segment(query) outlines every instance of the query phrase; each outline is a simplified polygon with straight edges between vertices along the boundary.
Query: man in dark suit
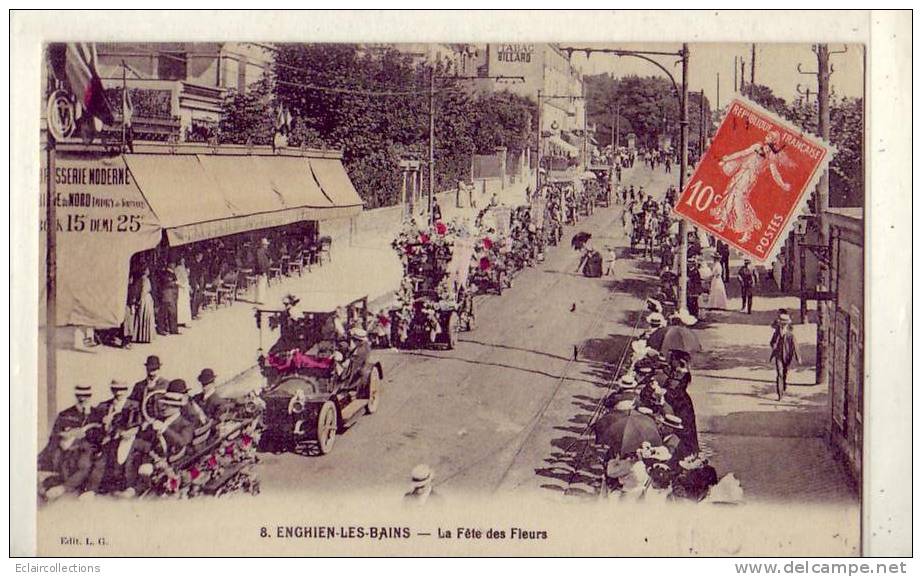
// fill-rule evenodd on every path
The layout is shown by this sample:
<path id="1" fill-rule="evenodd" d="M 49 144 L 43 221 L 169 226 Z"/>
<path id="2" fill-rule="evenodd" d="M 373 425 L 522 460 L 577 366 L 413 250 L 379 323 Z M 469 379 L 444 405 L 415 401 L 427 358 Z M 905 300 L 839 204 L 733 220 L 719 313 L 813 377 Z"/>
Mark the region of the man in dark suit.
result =
<path id="1" fill-rule="evenodd" d="M 45 497 L 50 500 L 56 499 L 67 492 L 79 492 L 88 476 L 92 467 L 92 456 L 94 448 L 90 431 L 99 426 L 91 407 L 91 388 L 86 385 L 78 385 L 75 389 L 76 404 L 59 413 L 52 428 L 48 443 L 39 456 L 39 470 L 51 471 L 56 474 L 43 482 Z"/>
<path id="2" fill-rule="evenodd" d="M 129 388 L 127 383 L 114 380 L 109 386 L 113 396 L 94 407 L 95 418 L 102 426 L 93 430 L 93 439 L 99 449 L 94 456 L 92 469 L 84 490 L 88 492 L 113 492 L 124 489 L 125 477 L 125 462 L 120 458 L 130 446 L 135 432 L 134 428 L 140 425 L 141 417 L 138 403 L 129 400 Z"/>
<path id="3" fill-rule="evenodd" d="M 170 462 L 181 457 L 194 439 L 194 425 L 182 416 L 182 409 L 187 401 L 186 396 L 181 393 L 165 392 L 159 400 L 161 417 L 153 419 L 146 428 L 142 428 L 129 455 L 126 469 L 127 477 L 127 488 L 116 495 L 123 497 L 132 497 L 146 492 L 150 487 L 155 461 L 163 460 Z"/>
<path id="4" fill-rule="evenodd" d="M 200 251 L 195 254 L 194 258 L 189 265 L 189 275 L 191 295 L 191 310 L 193 319 L 197 319 L 203 302 L 203 293 L 205 286 L 208 281 L 208 266 L 205 262 L 203 253 Z"/>
<path id="5" fill-rule="evenodd" d="M 800 362 L 800 357 L 796 340 L 792 330 L 792 322 L 790 316 L 786 313 L 780 313 L 774 324 L 775 329 L 770 342 L 771 350 L 770 361 L 774 361 L 776 373 L 776 389 L 778 400 L 781 401 L 786 390 L 786 382 L 789 366 L 795 361 Z"/>
<path id="6" fill-rule="evenodd" d="M 145 368 L 147 374 L 146 378 L 134 384 L 131 394 L 129 395 L 129 399 L 137 403 L 143 409 L 149 396 L 156 391 L 166 391 L 170 382 L 160 376 L 161 363 L 159 357 L 152 355 L 147 357 L 145 364 Z"/>
<path id="7" fill-rule="evenodd" d="M 177 278 L 174 269 L 174 265 L 170 262 L 161 274 L 161 314 L 162 316 L 160 330 L 165 334 L 179 334 L 178 323 L 178 293 L 179 287 Z"/>
<path id="8" fill-rule="evenodd" d="M 217 419 L 224 407 L 229 401 L 217 395 L 216 375 L 213 370 L 209 368 L 205 368 L 199 373 L 198 380 L 202 387 L 202 392 L 192 397 L 192 401 L 198 405 L 210 419 Z"/>
<path id="9" fill-rule="evenodd" d="M 742 305 L 741 312 L 752 313 L 753 296 L 754 288 L 756 281 L 756 272 L 751 268 L 751 259 L 745 259 L 743 265 L 738 272 L 738 277 L 741 289 Z"/>

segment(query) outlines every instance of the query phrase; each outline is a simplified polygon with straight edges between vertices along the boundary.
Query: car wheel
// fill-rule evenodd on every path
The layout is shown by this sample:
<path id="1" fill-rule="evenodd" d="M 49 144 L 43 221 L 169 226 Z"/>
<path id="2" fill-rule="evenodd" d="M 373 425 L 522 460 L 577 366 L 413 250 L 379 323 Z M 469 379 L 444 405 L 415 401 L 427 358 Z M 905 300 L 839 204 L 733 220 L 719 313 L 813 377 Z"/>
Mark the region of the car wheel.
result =
<path id="1" fill-rule="evenodd" d="M 377 371 L 373 368 L 369 374 L 367 387 L 368 393 L 368 402 L 366 406 L 366 414 L 374 414 L 378 409 L 380 402 L 380 382 Z"/>
<path id="2" fill-rule="evenodd" d="M 335 405 L 330 401 L 325 401 L 322 406 L 318 414 L 317 423 L 317 439 L 319 450 L 322 455 L 329 454 L 332 450 L 335 442 L 338 426 L 338 419 Z"/>

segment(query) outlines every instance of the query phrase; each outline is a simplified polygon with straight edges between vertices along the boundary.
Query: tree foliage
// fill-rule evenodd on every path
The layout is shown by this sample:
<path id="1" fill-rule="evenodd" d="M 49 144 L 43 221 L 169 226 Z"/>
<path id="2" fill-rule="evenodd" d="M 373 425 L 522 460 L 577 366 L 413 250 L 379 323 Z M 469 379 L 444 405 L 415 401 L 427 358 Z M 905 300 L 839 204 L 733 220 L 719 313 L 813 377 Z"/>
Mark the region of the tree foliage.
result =
<path id="1" fill-rule="evenodd" d="M 862 98 L 838 98 L 834 96 L 830 98 L 830 142 L 838 149 L 830 164 L 829 205 L 835 207 L 859 207 L 864 205 L 864 168 L 863 164 L 864 130 L 864 103 Z M 812 134 L 818 134 L 818 105 L 815 99 L 808 101 L 803 98 L 799 98 L 790 104 L 773 94 L 770 88 L 760 85 L 752 85 L 752 99 L 761 105 L 776 113 Z"/>
<path id="2" fill-rule="evenodd" d="M 661 136 L 669 136 L 677 146 L 681 129 L 679 102 L 672 83 L 669 79 L 658 76 L 641 77 L 634 75 L 617 78 L 608 75 L 584 76 L 586 89 L 588 121 L 597 125 L 596 141 L 611 144 L 612 125 L 616 124 L 625 145 L 625 134 L 633 132 L 639 144 L 646 146 L 657 146 Z M 694 150 L 698 141 L 701 93 L 690 93 L 688 98 L 689 130 L 688 136 L 690 149 Z M 714 122 L 709 101 L 705 96 L 705 134 L 713 134 Z M 615 120 L 614 111 L 619 111 L 620 120 Z"/>
<path id="3" fill-rule="evenodd" d="M 363 50 L 351 44 L 288 44 L 278 46 L 271 75 L 244 93 L 230 92 L 225 102 L 219 129 L 221 141 L 231 143 L 271 144 L 274 133 L 276 106 L 288 108 L 294 120 L 289 145 L 342 149 L 345 168 L 369 207 L 390 205 L 398 202 L 402 182 L 398 162 L 407 156 L 428 162 L 430 69 L 393 48 Z M 511 151 L 522 151 L 528 144 L 535 115 L 533 102 L 505 93 L 474 95 L 467 85 L 450 79 L 451 71 L 441 65 L 435 66 L 434 149 L 437 190 L 452 187 L 458 180 L 468 178 L 474 152 L 493 152 L 496 146 L 505 146 Z M 424 167 L 423 186 L 427 187 L 428 175 Z"/>

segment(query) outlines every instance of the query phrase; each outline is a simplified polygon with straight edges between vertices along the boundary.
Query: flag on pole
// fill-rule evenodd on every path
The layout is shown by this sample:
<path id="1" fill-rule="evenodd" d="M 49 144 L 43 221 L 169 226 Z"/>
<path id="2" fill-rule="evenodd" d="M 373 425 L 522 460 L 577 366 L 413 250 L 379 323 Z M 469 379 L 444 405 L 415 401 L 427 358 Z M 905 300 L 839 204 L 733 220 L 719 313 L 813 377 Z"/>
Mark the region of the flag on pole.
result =
<path id="1" fill-rule="evenodd" d="M 276 109 L 275 132 L 273 140 L 273 149 L 277 150 L 288 146 L 288 139 L 291 129 L 292 120 L 290 113 L 286 107 L 280 103 Z"/>
<path id="2" fill-rule="evenodd" d="M 97 71 L 97 53 L 94 43 L 68 43 L 66 46 L 65 75 L 84 112 L 97 119 L 107 125 L 115 124 L 109 105 L 106 100 L 102 83 Z"/>
<path id="3" fill-rule="evenodd" d="M 292 120 L 291 115 L 287 108 L 281 104 L 277 107 L 276 120 L 276 132 L 287 136 L 290 133 Z"/>
<path id="4" fill-rule="evenodd" d="M 130 152 L 134 152 L 133 147 L 133 132 L 132 128 L 133 112 L 133 106 L 127 86 L 126 75 L 127 66 L 122 62 L 123 70 L 122 105 L 123 144 L 127 147 Z"/>
<path id="5" fill-rule="evenodd" d="M 95 45 L 91 43 L 51 44 L 49 48 L 54 75 L 74 96 L 76 101 L 75 114 L 79 130 L 86 140 L 92 140 L 96 132 L 104 125 L 113 125 L 114 121 L 111 109 L 105 97 L 103 85 L 97 71 L 97 55 Z"/>

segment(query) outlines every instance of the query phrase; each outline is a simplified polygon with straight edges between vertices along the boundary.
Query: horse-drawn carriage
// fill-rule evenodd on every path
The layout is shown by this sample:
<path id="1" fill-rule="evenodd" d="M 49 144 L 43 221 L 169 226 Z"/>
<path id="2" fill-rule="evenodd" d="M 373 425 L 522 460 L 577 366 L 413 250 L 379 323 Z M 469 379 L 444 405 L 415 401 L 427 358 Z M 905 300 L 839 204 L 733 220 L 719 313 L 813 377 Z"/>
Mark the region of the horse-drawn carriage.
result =
<path id="1" fill-rule="evenodd" d="M 434 232 L 402 233 L 394 245 L 403 259 L 404 275 L 398 295 L 398 305 L 390 311 L 391 342 L 401 348 L 415 348 L 441 346 L 449 350 L 455 348 L 460 330 L 473 330 L 475 323 L 473 292 L 468 278 L 474 249 L 473 239 L 453 235 L 443 223 L 437 223 Z"/>
<path id="2" fill-rule="evenodd" d="M 274 450 L 313 448 L 320 454 L 327 454 L 332 450 L 337 434 L 343 432 L 356 422 L 362 414 L 373 414 L 378 409 L 383 371 L 380 363 L 373 360 L 366 333 L 368 316 L 367 297 L 358 298 L 341 306 L 321 306 L 307 312 L 297 310 L 297 301 L 288 296 L 285 309 L 256 309 L 257 327 L 263 329 L 266 322 L 269 328 L 279 327 L 281 335 L 268 353 L 259 355 L 258 364 L 267 382 L 260 395 L 265 407 L 263 447 Z"/>

